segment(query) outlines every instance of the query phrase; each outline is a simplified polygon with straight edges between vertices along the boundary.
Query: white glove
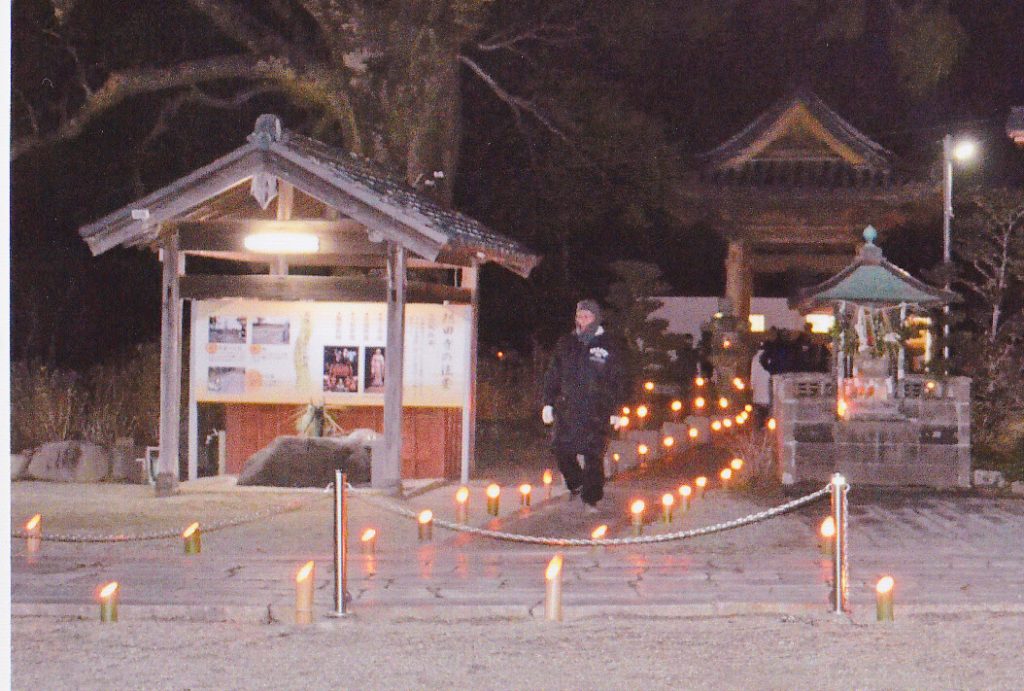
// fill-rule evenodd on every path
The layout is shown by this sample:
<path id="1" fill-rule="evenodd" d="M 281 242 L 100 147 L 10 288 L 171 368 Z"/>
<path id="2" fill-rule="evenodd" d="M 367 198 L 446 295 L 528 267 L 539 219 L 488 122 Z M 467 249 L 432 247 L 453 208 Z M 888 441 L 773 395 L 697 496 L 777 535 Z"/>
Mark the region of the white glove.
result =
<path id="1" fill-rule="evenodd" d="M 553 407 L 550 405 L 545 405 L 542 410 L 542 420 L 545 425 L 551 425 L 554 421 Z"/>
<path id="2" fill-rule="evenodd" d="M 610 424 L 613 426 L 614 430 L 619 431 L 623 425 L 622 424 L 622 419 L 620 416 L 612 415 L 610 418 Z"/>

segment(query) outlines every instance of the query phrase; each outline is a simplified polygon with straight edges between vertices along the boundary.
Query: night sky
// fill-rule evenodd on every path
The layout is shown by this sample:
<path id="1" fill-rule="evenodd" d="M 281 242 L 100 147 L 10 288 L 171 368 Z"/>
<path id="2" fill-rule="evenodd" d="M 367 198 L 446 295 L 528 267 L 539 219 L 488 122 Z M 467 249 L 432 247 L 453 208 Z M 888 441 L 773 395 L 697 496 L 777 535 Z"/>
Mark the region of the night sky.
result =
<path id="1" fill-rule="evenodd" d="M 660 179 L 645 180 L 644 167 L 579 166 L 535 130 L 531 153 L 506 106 L 466 70 L 462 75 L 462 143 L 454 196 L 458 208 L 550 257 L 556 246 L 549 239 L 566 227 L 569 276 L 552 269 L 549 257 L 528 282 L 491 266 L 483 274 L 481 329 L 482 346 L 545 344 L 566 327 L 574 300 L 587 294 L 602 298 L 609 282 L 608 261 L 624 257 L 658 263 L 673 290 L 684 295 L 722 293 L 724 244 L 706 228 L 679 226 L 659 203 L 657 191 L 677 171 L 693 165 L 693 155 L 711 149 L 796 88 L 810 88 L 845 119 L 899 156 L 909 175 L 937 178 L 942 134 L 968 132 L 982 140 L 983 158 L 976 166 L 957 172 L 957 190 L 973 185 L 1021 185 L 1024 180 L 1024 151 L 1012 147 L 1003 130 L 1011 106 L 1024 104 L 1024 4 L 1016 0 L 949 4 L 966 35 L 964 51 L 950 74 L 925 94 L 911 97 L 901 89 L 879 35 L 869 31 L 856 41 L 832 42 L 811 38 L 807 24 L 770 14 L 771 2 L 746 2 L 758 10 L 732 17 L 726 30 L 693 41 L 666 12 L 684 3 L 666 2 L 652 21 L 622 26 L 614 44 L 591 42 L 565 49 L 559 74 L 579 73 L 608 87 L 603 93 L 639 113 L 667 145 L 659 157 Z M 278 112 L 289 128 L 304 115 L 276 96 L 260 97 L 235 110 L 185 109 L 173 122 L 172 132 L 148 147 L 138 167 L 140 144 L 152 127 L 160 96 L 145 96 L 116 107 L 71 142 L 31 151 L 12 164 L 12 359 L 36 358 L 70 367 L 82 367 L 116 355 L 132 344 L 156 340 L 159 334 L 159 266 L 150 252 L 117 250 L 93 259 L 75 229 L 241 145 L 260 112 Z M 75 39 L 82 56 L 102 55 L 107 64 L 135 64 L 181 58 L 181 53 L 223 47 L 224 40 L 181 2 L 124 3 L 88 2 L 87 19 Z M 69 76 L 58 47 L 40 31 L 48 3 L 15 0 L 13 89 L 27 89 L 52 69 L 55 99 Z M 890 258 L 916 273 L 938 261 L 942 250 L 939 215 L 933 225 L 894 232 L 886 248 Z M 589 203 L 586 227 L 571 227 L 575 208 Z M 502 71 L 513 87 L 529 88 L 512 65 Z M 167 33 L 189 40 L 168 43 Z"/>

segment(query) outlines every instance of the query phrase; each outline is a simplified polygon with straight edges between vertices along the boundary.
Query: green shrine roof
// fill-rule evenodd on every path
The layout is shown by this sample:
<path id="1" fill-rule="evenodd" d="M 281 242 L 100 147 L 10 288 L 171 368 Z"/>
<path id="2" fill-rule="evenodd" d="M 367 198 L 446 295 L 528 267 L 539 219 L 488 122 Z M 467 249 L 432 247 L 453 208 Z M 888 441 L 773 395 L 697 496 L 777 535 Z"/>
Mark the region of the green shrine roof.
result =
<path id="1" fill-rule="evenodd" d="M 828 304 L 841 301 L 880 307 L 904 304 L 931 307 L 942 305 L 959 300 L 959 296 L 955 293 L 930 286 L 885 259 L 881 249 L 873 244 L 878 232 L 869 225 L 864 232 L 865 243 L 855 261 L 833 277 L 809 289 L 794 301 L 796 307 L 802 311 L 810 310 Z"/>

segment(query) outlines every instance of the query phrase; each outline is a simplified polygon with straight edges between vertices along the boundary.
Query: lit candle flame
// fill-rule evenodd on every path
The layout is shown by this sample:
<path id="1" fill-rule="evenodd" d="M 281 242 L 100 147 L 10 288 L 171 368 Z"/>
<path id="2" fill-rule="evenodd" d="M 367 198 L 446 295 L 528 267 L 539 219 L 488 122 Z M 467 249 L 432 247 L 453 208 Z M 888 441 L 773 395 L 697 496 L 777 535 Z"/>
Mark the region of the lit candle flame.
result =
<path id="1" fill-rule="evenodd" d="M 612 459 L 616 462 L 620 461 L 621 457 L 622 456 L 618 453 L 616 452 L 612 454 Z"/>
<path id="2" fill-rule="evenodd" d="M 525 496 L 530 494 L 532 491 L 532 487 L 529 483 L 525 483 L 519 486 L 519 490 L 521 494 Z"/>
<path id="3" fill-rule="evenodd" d="M 314 568 L 314 561 L 311 560 L 304 564 L 297 573 L 296 577 L 295 579 L 297 583 L 304 581 L 309 578 Z"/>
<path id="4" fill-rule="evenodd" d="M 706 381 L 703 377 L 696 377 L 695 380 L 695 385 L 698 387 L 702 387 L 705 385 Z"/>
<path id="5" fill-rule="evenodd" d="M 630 423 L 630 418 L 625 416 L 621 417 L 620 418 L 620 427 L 623 428 L 628 427 Z"/>
<path id="6" fill-rule="evenodd" d="M 739 425 L 743 425 L 745 421 L 746 417 L 745 419 L 743 416 L 737 416 L 735 420 L 736 424 Z"/>
<path id="7" fill-rule="evenodd" d="M 720 431 L 722 428 L 722 424 L 720 421 L 716 420 L 711 423 L 711 429 L 714 431 Z"/>
<path id="8" fill-rule="evenodd" d="M 672 447 L 674 444 L 674 438 L 671 436 L 667 436 L 663 438 L 662 442 L 665 447 L 668 448 Z"/>
<path id="9" fill-rule="evenodd" d="M 646 507 L 645 503 L 642 499 L 638 499 L 633 501 L 630 508 L 631 513 L 635 516 L 643 513 Z"/>
<path id="10" fill-rule="evenodd" d="M 546 580 L 553 580 L 559 577 L 562 567 L 563 559 L 561 554 L 557 554 L 550 560 L 545 573 Z"/>
<path id="11" fill-rule="evenodd" d="M 100 590 L 99 597 L 102 599 L 107 599 L 112 597 L 118 589 L 119 585 L 117 582 L 110 582 Z"/>
<path id="12" fill-rule="evenodd" d="M 685 484 L 678 489 L 678 493 L 683 497 L 689 497 L 692 493 L 692 489 L 689 485 Z"/>
<path id="13" fill-rule="evenodd" d="M 637 417 L 642 419 L 647 416 L 649 411 L 646 405 L 641 405 L 637 407 L 636 412 Z"/>
<path id="14" fill-rule="evenodd" d="M 486 492 L 487 496 L 492 499 L 498 498 L 500 494 L 500 489 L 499 485 L 492 483 L 487 487 Z"/>
<path id="15" fill-rule="evenodd" d="M 639 444 L 637 448 L 638 453 L 641 455 L 645 455 L 649 452 L 649 448 L 644 444 Z"/>
<path id="16" fill-rule="evenodd" d="M 777 425 L 776 420 L 773 418 L 769 418 L 767 422 L 767 425 L 768 429 L 773 431 L 776 429 Z"/>
<path id="17" fill-rule="evenodd" d="M 730 462 L 730 467 L 735 471 L 739 471 L 743 467 L 744 463 L 743 459 L 736 457 L 738 458 L 733 458 Z"/>
<path id="18" fill-rule="evenodd" d="M 433 517 L 432 510 L 426 509 L 419 513 L 418 518 L 418 522 L 421 524 L 426 524 L 431 522 Z"/>
<path id="19" fill-rule="evenodd" d="M 674 412 L 679 412 L 682 408 L 682 402 L 679 400 L 673 400 L 670 405 L 670 409 Z"/>
<path id="20" fill-rule="evenodd" d="M 695 484 L 700 488 L 704 488 L 709 480 L 704 476 L 700 476 L 695 479 Z"/>
<path id="21" fill-rule="evenodd" d="M 670 507 L 674 505 L 674 498 L 673 494 L 669 493 L 665 493 L 662 497 L 662 504 L 666 507 Z"/>
<path id="22" fill-rule="evenodd" d="M 182 536 L 184 538 L 188 538 L 199 529 L 199 522 L 194 522 L 190 525 L 183 531 Z"/>
<path id="23" fill-rule="evenodd" d="M 827 516 L 822 522 L 819 530 L 820 534 L 823 538 L 833 538 L 836 533 L 836 528 L 833 516 Z"/>
<path id="24" fill-rule="evenodd" d="M 744 407 L 744 411 L 748 413 L 752 412 L 754 407 L 750 404 L 746 404 Z"/>
<path id="25" fill-rule="evenodd" d="M 735 377 L 732 382 L 734 386 L 737 390 L 742 390 L 745 388 L 745 384 L 740 377 Z"/>
<path id="26" fill-rule="evenodd" d="M 630 414 L 631 410 L 629 407 L 623 407 L 621 412 L 623 416 L 627 416 Z"/>
<path id="27" fill-rule="evenodd" d="M 890 576 L 884 576 L 876 583 L 876 592 L 880 594 L 885 594 L 891 591 L 894 586 L 894 579 Z"/>
<path id="28" fill-rule="evenodd" d="M 927 390 L 931 391 L 935 389 L 937 384 L 933 381 L 928 381 L 925 386 Z"/>
<path id="29" fill-rule="evenodd" d="M 376 535 L 376 530 L 373 528 L 367 528 L 362 534 L 360 538 L 362 542 L 368 542 L 374 539 Z"/>
<path id="30" fill-rule="evenodd" d="M 469 489 L 465 486 L 460 486 L 456 493 L 455 498 L 458 504 L 464 504 L 468 501 L 469 495 Z"/>
<path id="31" fill-rule="evenodd" d="M 696 439 L 699 435 L 699 433 L 697 429 L 693 427 L 691 427 L 688 431 L 688 436 L 692 439 Z"/>
<path id="32" fill-rule="evenodd" d="M 600 539 L 604 539 L 606 535 L 608 530 L 608 526 L 604 524 L 597 526 L 592 532 L 591 535 L 591 539 L 597 540 Z"/>
<path id="33" fill-rule="evenodd" d="M 726 428 L 730 428 L 732 426 L 733 422 L 731 418 L 725 418 L 722 422 L 722 426 Z"/>
<path id="34" fill-rule="evenodd" d="M 729 404 L 729 402 L 728 398 L 724 397 L 720 397 L 718 401 L 719 407 L 723 409 L 728 408 Z"/>
<path id="35" fill-rule="evenodd" d="M 694 404 L 695 408 L 699 409 L 703 409 L 706 405 L 706 401 L 704 397 L 696 397 L 694 400 Z"/>
<path id="36" fill-rule="evenodd" d="M 720 471 L 720 478 L 724 481 L 728 481 L 732 476 L 732 468 L 725 468 Z"/>
<path id="37" fill-rule="evenodd" d="M 846 401 L 840 397 L 837 402 L 837 413 L 840 418 L 845 418 L 847 413 L 848 407 Z"/>
<path id="38" fill-rule="evenodd" d="M 654 390 L 655 386 L 654 382 L 652 381 L 648 381 L 644 383 L 644 389 L 649 392 Z"/>
<path id="39" fill-rule="evenodd" d="M 551 469 L 546 469 L 543 473 L 542 480 L 544 485 L 550 485 L 553 480 L 553 475 Z"/>
<path id="40" fill-rule="evenodd" d="M 722 345 L 724 349 L 729 349 L 731 346 L 731 341 L 727 339 L 723 340 Z"/>
<path id="41" fill-rule="evenodd" d="M 41 514 L 38 513 L 31 517 L 24 527 L 26 531 L 31 531 L 35 529 L 40 525 L 41 519 Z"/>

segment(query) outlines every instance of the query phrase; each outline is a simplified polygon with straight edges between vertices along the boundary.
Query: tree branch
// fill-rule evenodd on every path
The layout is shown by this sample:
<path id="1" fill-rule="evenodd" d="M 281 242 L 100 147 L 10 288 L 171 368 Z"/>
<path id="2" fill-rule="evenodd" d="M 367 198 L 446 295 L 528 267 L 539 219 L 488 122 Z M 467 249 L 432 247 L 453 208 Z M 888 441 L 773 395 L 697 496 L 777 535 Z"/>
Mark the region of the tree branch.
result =
<path id="1" fill-rule="evenodd" d="M 223 79 L 255 79 L 268 75 L 276 65 L 247 56 L 222 56 L 203 60 L 189 61 L 166 67 L 154 68 L 130 69 L 111 73 L 100 88 L 91 93 L 73 115 L 64 119 L 54 131 L 45 135 L 36 133 L 13 139 L 11 149 L 11 159 L 15 160 L 28 151 L 76 137 L 93 121 L 105 112 L 133 96 Z"/>
<path id="2" fill-rule="evenodd" d="M 297 65 L 308 64 L 312 59 L 297 43 L 288 41 L 258 20 L 247 9 L 248 3 L 226 0 L 188 0 L 192 6 L 211 20 L 218 29 L 257 56 L 278 56 Z"/>
<path id="3" fill-rule="evenodd" d="M 459 55 L 459 60 L 483 81 L 499 99 L 506 103 L 516 116 L 518 121 L 520 112 L 529 113 L 549 131 L 568 145 L 573 145 L 569 137 L 544 113 L 538 108 L 534 102 L 512 94 L 505 89 L 475 61 L 464 55 Z"/>

